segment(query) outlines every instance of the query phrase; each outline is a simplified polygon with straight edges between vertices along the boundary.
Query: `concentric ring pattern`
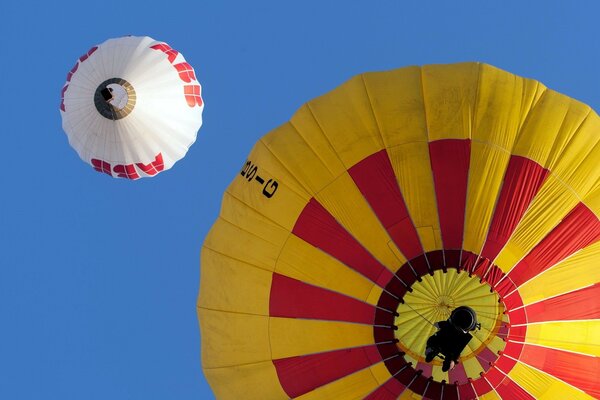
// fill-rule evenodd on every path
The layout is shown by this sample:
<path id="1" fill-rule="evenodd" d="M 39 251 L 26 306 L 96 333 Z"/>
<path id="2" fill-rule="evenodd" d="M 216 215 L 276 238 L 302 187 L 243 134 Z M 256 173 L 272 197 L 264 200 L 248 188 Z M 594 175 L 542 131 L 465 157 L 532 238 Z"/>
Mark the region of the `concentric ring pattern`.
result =
<path id="1" fill-rule="evenodd" d="M 260 139 L 224 195 L 221 212 L 202 247 L 200 292 L 197 305 L 202 337 L 202 362 L 205 375 L 219 399 L 491 399 L 573 399 L 600 398 L 600 222 L 600 119 L 589 107 L 532 81 L 478 62 L 406 68 L 357 76 L 333 91 L 302 106 L 290 121 Z M 462 304 L 475 308 L 482 326 L 463 353 L 460 364 L 449 373 L 442 372 L 438 361 L 427 365 L 422 358 L 427 337 L 435 331 L 431 324 Z"/>

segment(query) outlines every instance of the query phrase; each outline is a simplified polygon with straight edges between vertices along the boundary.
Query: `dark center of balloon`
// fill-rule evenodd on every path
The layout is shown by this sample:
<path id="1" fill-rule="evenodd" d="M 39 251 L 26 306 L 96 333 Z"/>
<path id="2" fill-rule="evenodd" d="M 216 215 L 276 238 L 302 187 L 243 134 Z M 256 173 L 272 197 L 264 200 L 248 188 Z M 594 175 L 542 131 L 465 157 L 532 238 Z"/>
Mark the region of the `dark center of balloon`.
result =
<path id="1" fill-rule="evenodd" d="M 467 306 L 475 311 L 477 320 L 482 323 L 482 329 L 473 333 L 474 337 L 461 354 L 461 360 L 477 359 L 495 337 L 504 318 L 504 306 L 497 295 L 487 283 L 480 281 L 479 277 L 471 275 L 464 271 L 449 270 L 445 272 L 441 270 L 437 270 L 430 274 L 422 276 L 420 281 L 416 281 L 412 284 L 411 291 L 406 293 L 397 308 L 397 316 L 394 321 L 394 325 L 398 327 L 394 332 L 399 349 L 416 365 L 424 362 L 424 354 L 427 338 L 437 331 L 434 323 L 448 320 L 454 310 L 460 310 L 460 306 Z M 441 365 L 442 359 L 437 359 L 432 362 L 433 365 Z M 476 380 L 478 376 L 468 376 Z M 461 313 L 458 317 L 465 317 Z"/>
<path id="2" fill-rule="evenodd" d="M 96 108 L 101 115 L 106 118 L 112 120 L 122 119 L 131 113 L 135 107 L 136 99 L 136 93 L 132 85 L 124 79 L 118 78 L 111 78 L 101 83 L 96 90 L 94 96 L 94 101 Z"/>

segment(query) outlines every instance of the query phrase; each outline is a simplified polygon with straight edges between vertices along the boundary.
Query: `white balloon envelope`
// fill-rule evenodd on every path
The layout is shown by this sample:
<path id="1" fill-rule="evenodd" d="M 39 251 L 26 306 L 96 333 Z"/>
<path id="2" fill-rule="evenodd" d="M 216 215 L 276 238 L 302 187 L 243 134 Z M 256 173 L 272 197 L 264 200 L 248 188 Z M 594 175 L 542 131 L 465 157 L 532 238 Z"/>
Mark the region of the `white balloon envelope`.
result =
<path id="1" fill-rule="evenodd" d="M 188 149 L 194 142 L 202 122 L 203 100 L 201 96 L 201 86 L 191 65 L 186 62 L 183 55 L 165 43 L 146 37 L 128 36 L 109 40 L 92 48 L 78 60 L 69 73 L 61 94 L 61 106 L 62 124 L 71 145 L 83 160 L 91 165 L 96 170 L 115 177 L 130 179 L 153 176 L 172 167 L 175 162 L 184 157 Z"/>

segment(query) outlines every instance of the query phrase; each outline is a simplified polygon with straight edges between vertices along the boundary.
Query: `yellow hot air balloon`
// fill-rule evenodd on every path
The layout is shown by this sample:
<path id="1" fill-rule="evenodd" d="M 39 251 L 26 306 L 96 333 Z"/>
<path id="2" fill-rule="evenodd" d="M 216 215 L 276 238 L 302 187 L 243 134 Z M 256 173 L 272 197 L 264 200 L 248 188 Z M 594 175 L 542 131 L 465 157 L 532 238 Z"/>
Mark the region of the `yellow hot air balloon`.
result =
<path id="1" fill-rule="evenodd" d="M 201 329 L 203 370 L 218 399 L 476 399 L 571 399 L 600 398 L 600 221 L 600 119 L 589 107 L 542 85 L 481 63 L 413 67 L 359 75 L 331 92 L 302 106 L 290 121 L 260 139 L 224 195 L 221 213 L 202 246 L 200 291 L 197 306 Z M 426 339 L 437 330 L 432 324 L 445 319 L 460 305 L 473 308 L 481 326 L 460 356 L 460 363 L 449 372 L 442 371 L 441 361 L 424 362 Z"/>

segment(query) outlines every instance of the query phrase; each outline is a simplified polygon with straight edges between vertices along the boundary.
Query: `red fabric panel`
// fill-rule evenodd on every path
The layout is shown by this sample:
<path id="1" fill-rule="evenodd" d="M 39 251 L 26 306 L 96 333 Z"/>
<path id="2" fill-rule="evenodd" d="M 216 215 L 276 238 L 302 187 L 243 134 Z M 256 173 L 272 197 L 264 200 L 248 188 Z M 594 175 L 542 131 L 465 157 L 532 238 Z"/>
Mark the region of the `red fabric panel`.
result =
<path id="1" fill-rule="evenodd" d="M 455 366 L 455 368 L 449 371 L 448 372 L 449 379 L 449 383 L 453 384 L 456 383 L 462 384 L 467 382 L 468 378 L 466 371 L 462 362 Z"/>
<path id="2" fill-rule="evenodd" d="M 600 222 L 596 216 L 583 203 L 579 203 L 533 250 L 510 271 L 508 275 L 517 286 L 520 286 L 535 276 L 576 252 L 594 243 L 600 239 Z"/>
<path id="3" fill-rule="evenodd" d="M 494 363 L 497 359 L 498 357 L 499 356 L 487 347 L 485 347 L 478 355 L 477 353 L 477 358 L 484 371 L 486 371 L 490 368 L 490 364 Z"/>
<path id="4" fill-rule="evenodd" d="M 504 349 L 502 353 L 513 358 L 518 359 L 520 358 L 520 355 L 522 351 L 523 344 L 519 343 L 516 343 L 512 341 L 507 341 Z M 503 372 L 504 371 L 508 373 L 508 370 L 503 368 Z"/>
<path id="5" fill-rule="evenodd" d="M 600 399 L 600 365 L 600 358 L 591 356 L 537 346 L 531 345 L 524 345 L 520 361 L 541 370 L 578 388 L 595 398 Z"/>
<path id="6" fill-rule="evenodd" d="M 445 139 L 429 143 L 429 148 L 438 208 L 443 245 L 445 249 L 461 249 L 462 245 L 469 166 L 470 162 L 470 140 Z"/>
<path id="7" fill-rule="evenodd" d="M 394 275 L 377 260 L 348 232 L 344 229 L 326 209 L 313 198 L 305 207 L 298 218 L 292 232 L 294 234 L 308 243 L 330 255 L 384 288 Z"/>
<path id="8" fill-rule="evenodd" d="M 466 384 L 462 384 L 458 386 L 458 390 L 460 397 L 461 400 L 469 400 L 476 399 L 477 397 L 475 391 L 471 382 L 470 382 Z"/>
<path id="9" fill-rule="evenodd" d="M 441 399 L 442 397 L 442 393 L 443 387 L 441 383 L 436 381 L 433 381 L 432 379 L 428 381 L 428 383 L 427 387 L 425 390 L 423 394 L 423 398 L 426 399 Z"/>
<path id="10" fill-rule="evenodd" d="M 273 273 L 269 304 L 270 316 L 278 317 L 301 318 L 353 322 L 365 324 L 373 324 L 376 308 L 369 304 L 347 296 L 318 287 L 307 284 L 298 280 L 275 273 Z"/>
<path id="11" fill-rule="evenodd" d="M 485 376 L 488 382 L 494 387 L 498 386 L 503 379 L 504 380 L 506 375 L 499 370 L 495 368 L 490 368 L 485 374 Z"/>
<path id="12" fill-rule="evenodd" d="M 402 394 L 406 388 L 404 385 L 394 378 L 392 377 L 382 385 L 370 394 L 363 399 L 366 400 L 397 400 L 398 396 Z"/>
<path id="13" fill-rule="evenodd" d="M 417 371 L 420 370 L 422 371 L 422 376 L 427 377 L 433 376 L 432 375 L 432 371 L 433 367 L 432 364 L 419 361 L 416 366 L 415 368 Z"/>
<path id="14" fill-rule="evenodd" d="M 529 322 L 555 321 L 589 319 L 600 319 L 600 283 L 597 283 L 592 286 L 578 290 L 542 301 L 537 303 L 532 304 L 526 307 Z"/>
<path id="15" fill-rule="evenodd" d="M 439 400 L 459 400 L 458 386 L 452 385 L 442 384 L 442 395 Z M 467 400 L 464 398 L 459 398 L 462 400 Z"/>
<path id="16" fill-rule="evenodd" d="M 310 391 L 348 375 L 368 367 L 374 363 L 370 360 L 376 359 L 378 352 L 375 346 L 367 346 L 359 348 L 345 349 L 322 353 L 273 360 L 280 382 L 286 394 L 292 398 L 298 397 Z"/>
<path id="17" fill-rule="evenodd" d="M 409 260 L 423 253 L 423 250 L 417 232 L 408 212 L 389 158 L 386 150 L 382 150 L 364 159 L 349 169 L 348 172 L 394 242 L 405 256 Z"/>
<path id="18" fill-rule="evenodd" d="M 477 395 L 480 396 L 484 395 L 484 394 L 489 392 L 493 389 L 492 388 L 488 382 L 485 379 L 481 378 L 480 379 L 476 379 L 472 381 L 473 387 Z"/>
<path id="19" fill-rule="evenodd" d="M 516 228 L 523 215 L 542 185 L 548 174 L 548 170 L 531 160 L 520 156 L 512 155 L 507 168 L 501 190 L 494 213 L 486 241 L 480 255 L 493 261 L 506 243 Z"/>
<path id="20" fill-rule="evenodd" d="M 502 381 L 495 389 L 498 393 L 502 399 L 521 400 L 535 400 L 535 397 L 532 396 L 517 384 L 508 377 Z"/>

